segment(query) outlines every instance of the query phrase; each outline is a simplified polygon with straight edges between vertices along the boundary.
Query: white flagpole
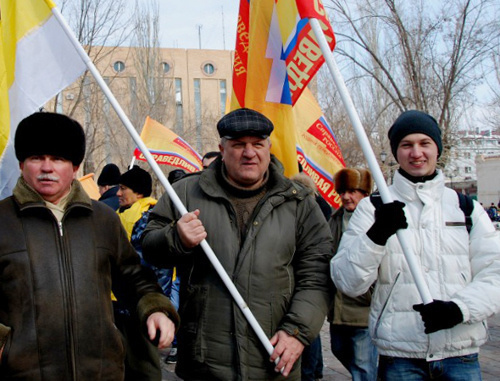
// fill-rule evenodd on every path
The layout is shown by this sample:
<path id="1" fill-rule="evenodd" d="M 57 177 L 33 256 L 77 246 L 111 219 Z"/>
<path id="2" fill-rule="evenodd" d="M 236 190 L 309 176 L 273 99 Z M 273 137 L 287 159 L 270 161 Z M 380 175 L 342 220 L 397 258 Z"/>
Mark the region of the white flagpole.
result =
<path id="1" fill-rule="evenodd" d="M 102 90 L 136 144 L 142 152 L 151 167 L 162 184 L 165 188 L 168 195 L 179 212 L 183 215 L 189 213 L 156 162 L 109 88 L 68 25 L 58 9 L 55 6 L 52 10 L 54 15 L 63 28 L 65 32 L 72 42 L 75 48 L 96 80 Z M 230 278 L 206 240 L 203 240 L 200 244 L 202 248 L 230 293 L 269 354 L 273 354 L 274 348 L 242 297 L 232 282 Z M 279 358 L 274 362 L 279 363 Z"/>
<path id="2" fill-rule="evenodd" d="M 389 203 L 393 201 L 392 195 L 390 193 L 381 170 L 360 119 L 341 74 L 337 66 L 332 52 L 330 49 L 318 20 L 316 19 L 310 19 L 310 24 L 314 32 L 328 67 L 335 83 L 352 124 L 359 143 L 365 156 L 381 196 L 383 203 Z M 433 300 L 423 276 L 422 272 L 415 255 L 407 244 L 408 240 L 404 238 L 409 233 L 404 229 L 400 229 L 396 233 L 403 251 L 411 273 L 424 304 L 431 303 Z"/>
<path id="3" fill-rule="evenodd" d="M 129 169 L 132 169 L 135 163 L 136 158 L 134 157 L 136 156 L 133 156 L 131 162 L 129 166 Z"/>

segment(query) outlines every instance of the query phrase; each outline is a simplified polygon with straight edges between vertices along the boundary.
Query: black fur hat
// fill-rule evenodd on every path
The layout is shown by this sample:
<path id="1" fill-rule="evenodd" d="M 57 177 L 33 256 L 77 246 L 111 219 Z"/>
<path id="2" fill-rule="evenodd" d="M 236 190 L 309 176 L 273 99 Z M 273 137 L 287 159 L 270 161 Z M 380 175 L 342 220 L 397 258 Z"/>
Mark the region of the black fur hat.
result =
<path id="1" fill-rule="evenodd" d="M 119 169 L 117 165 L 111 163 L 104 166 L 99 177 L 98 176 L 97 184 L 100 186 L 112 185 L 116 185 L 119 184 L 119 179 L 121 174 Z"/>
<path id="2" fill-rule="evenodd" d="M 126 172 L 121 175 L 118 183 L 127 187 L 133 190 L 133 191 L 146 197 L 150 196 L 152 192 L 152 179 L 150 174 L 146 171 L 138 166 L 134 166 L 133 168 Z"/>
<path id="3" fill-rule="evenodd" d="M 20 122 L 17 128 L 14 141 L 14 146 L 17 159 L 22 163 L 27 157 L 38 155 L 51 155 L 61 157 L 71 161 L 75 166 L 79 166 L 83 160 L 85 153 L 85 135 L 83 129 L 79 123 L 65 115 L 47 112 L 37 112 L 27 117 Z"/>

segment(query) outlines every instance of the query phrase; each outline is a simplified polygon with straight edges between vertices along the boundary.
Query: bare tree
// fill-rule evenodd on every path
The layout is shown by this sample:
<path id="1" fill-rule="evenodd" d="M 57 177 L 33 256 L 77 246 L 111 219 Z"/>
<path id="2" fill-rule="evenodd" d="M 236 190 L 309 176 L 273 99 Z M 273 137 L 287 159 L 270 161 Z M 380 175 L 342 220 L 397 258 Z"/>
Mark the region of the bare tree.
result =
<path id="1" fill-rule="evenodd" d="M 441 1 L 419 0 L 410 2 L 391 0 L 330 0 L 325 2 L 325 6 L 330 9 L 338 41 L 336 52 L 344 59 L 343 64 L 349 66 L 348 78 L 361 84 L 362 102 L 371 102 L 372 128 L 379 133 L 380 150 L 387 146 L 385 132 L 388 126 L 387 122 L 393 120 L 397 114 L 408 109 L 420 109 L 435 116 L 443 132 L 444 151 L 441 165 L 446 165 L 449 149 L 453 143 L 454 133 L 464 112 L 474 100 L 473 90 L 484 78 L 483 61 L 489 58 L 492 50 L 498 48 L 497 38 L 498 32 L 494 16 L 499 0 L 461 0 Z"/>
<path id="2" fill-rule="evenodd" d="M 132 29 L 130 26 L 130 20 L 123 12 L 125 5 L 125 0 L 62 0 L 61 7 L 61 12 L 65 15 L 77 38 L 91 58 L 94 64 L 97 65 L 99 61 L 112 54 L 113 50 L 107 49 L 102 49 L 106 46 L 113 46 L 117 47 L 124 43 L 130 36 Z M 88 82 L 89 73 L 87 70 L 73 87 L 79 90 L 69 110 L 67 110 L 68 115 L 73 116 L 83 98 L 84 92 L 84 83 Z"/>
<path id="3" fill-rule="evenodd" d="M 128 15 L 122 11 L 125 7 L 125 0 L 62 0 L 60 4 L 61 10 L 77 38 L 95 65 L 108 58 L 118 46 L 122 44 L 129 38 L 132 28 Z M 114 133 L 110 128 L 109 111 L 109 104 L 104 98 L 101 90 L 87 70 L 76 82 L 56 97 L 48 107 L 58 111 L 58 107 L 62 107 L 65 113 L 81 121 L 85 128 L 87 145 L 86 156 L 83 166 L 83 173 L 94 172 L 108 162 L 110 157 L 101 155 L 109 147 L 115 146 Z M 113 79 L 105 78 L 108 82 Z M 117 164 L 122 166 L 122 162 Z"/>
<path id="4" fill-rule="evenodd" d="M 136 1 L 134 16 L 134 44 L 133 55 L 137 78 L 137 108 L 134 113 L 134 118 L 138 118 L 140 122 L 144 121 L 147 115 L 161 123 L 165 123 L 168 105 L 173 111 L 174 97 L 172 82 L 172 78 L 165 75 L 166 71 L 163 65 L 169 65 L 163 59 L 160 48 L 159 33 L 159 7 L 157 2 L 150 2 L 146 3 Z"/>

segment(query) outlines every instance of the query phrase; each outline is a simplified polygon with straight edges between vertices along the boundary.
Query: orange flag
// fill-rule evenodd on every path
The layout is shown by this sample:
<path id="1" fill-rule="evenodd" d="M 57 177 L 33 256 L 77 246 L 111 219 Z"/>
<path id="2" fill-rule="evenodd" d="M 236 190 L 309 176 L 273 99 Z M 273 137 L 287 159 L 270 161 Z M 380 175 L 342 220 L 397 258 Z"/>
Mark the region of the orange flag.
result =
<path id="1" fill-rule="evenodd" d="M 148 148 L 157 163 L 177 167 L 184 170 L 189 173 L 200 171 L 202 168 L 201 156 L 184 140 L 172 131 L 158 122 L 148 117 L 147 117 L 140 136 L 144 143 Z M 134 154 L 137 160 L 147 161 L 140 150 L 136 147 Z"/>
<path id="2" fill-rule="evenodd" d="M 314 17 L 319 20 L 332 49 L 335 43 L 334 36 L 320 0 L 297 1 L 285 0 L 268 1 L 264 0 L 240 0 L 240 12 L 238 20 L 235 60 L 233 75 L 233 94 L 231 108 L 249 107 L 262 113 L 272 120 L 275 130 L 271 136 L 272 144 L 272 153 L 284 164 L 286 176 L 290 176 L 298 172 L 298 161 L 302 164 L 303 169 L 314 181 L 323 197 L 334 207 L 339 207 L 340 201 L 333 187 L 333 175 L 345 165 L 341 152 L 334 135 L 313 95 L 306 86 L 323 62 L 321 52 L 309 25 L 307 17 Z"/>

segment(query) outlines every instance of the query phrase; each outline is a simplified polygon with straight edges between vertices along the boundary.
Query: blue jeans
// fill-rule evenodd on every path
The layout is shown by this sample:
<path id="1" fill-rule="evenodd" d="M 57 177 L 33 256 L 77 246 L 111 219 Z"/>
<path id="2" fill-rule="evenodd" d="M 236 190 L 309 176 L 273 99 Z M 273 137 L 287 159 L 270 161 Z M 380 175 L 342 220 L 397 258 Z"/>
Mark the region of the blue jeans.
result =
<path id="1" fill-rule="evenodd" d="M 406 381 L 443 380 L 456 381 L 478 381 L 482 380 L 478 358 L 478 354 L 466 355 L 468 356 L 453 357 L 442 360 L 428 362 L 424 359 L 414 359 L 380 356 L 379 371 L 380 380 L 395 381 L 403 380 Z"/>
<path id="2" fill-rule="evenodd" d="M 335 356 L 351 374 L 353 381 L 375 381 L 377 378 L 377 366 L 378 354 L 375 345 L 372 343 L 368 328 L 356 327 L 344 325 L 336 325 L 330 324 L 330 329 L 331 347 L 332 351 Z"/>
<path id="3" fill-rule="evenodd" d="M 308 347 L 307 345 L 302 353 L 301 364 L 301 381 L 313 381 L 317 379 L 323 378 L 323 361 L 321 340 L 319 334 Z"/>

